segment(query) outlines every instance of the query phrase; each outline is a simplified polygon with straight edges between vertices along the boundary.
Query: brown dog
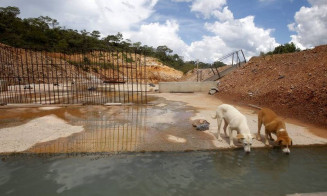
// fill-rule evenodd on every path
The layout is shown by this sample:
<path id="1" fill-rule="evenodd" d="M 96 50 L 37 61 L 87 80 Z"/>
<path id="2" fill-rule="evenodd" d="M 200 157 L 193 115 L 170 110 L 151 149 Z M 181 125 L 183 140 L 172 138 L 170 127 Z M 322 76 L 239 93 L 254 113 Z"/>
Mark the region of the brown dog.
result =
<path id="1" fill-rule="evenodd" d="M 288 135 L 284 121 L 279 117 L 278 117 L 276 113 L 271 110 L 267 108 L 263 108 L 259 111 L 258 116 L 258 130 L 257 139 L 261 141 L 260 130 L 263 123 L 265 127 L 265 144 L 269 146 L 268 138 L 273 141 L 273 138 L 271 137 L 271 133 L 274 133 L 277 137 L 275 144 L 281 146 L 282 149 L 284 153 L 290 153 L 290 151 L 289 147 L 292 146 L 292 140 Z"/>

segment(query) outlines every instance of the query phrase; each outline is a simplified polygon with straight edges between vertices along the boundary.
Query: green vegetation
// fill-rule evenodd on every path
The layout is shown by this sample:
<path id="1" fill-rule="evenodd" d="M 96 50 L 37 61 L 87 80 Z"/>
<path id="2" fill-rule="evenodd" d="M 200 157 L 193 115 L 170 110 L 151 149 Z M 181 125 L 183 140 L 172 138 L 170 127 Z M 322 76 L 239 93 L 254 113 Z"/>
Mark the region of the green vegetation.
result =
<path id="1" fill-rule="evenodd" d="M 283 45 L 276 46 L 274 50 L 266 53 L 262 52 L 261 51 L 260 56 L 276 54 L 290 53 L 302 51 L 292 42 L 291 43 L 287 43 Z"/>
<path id="2" fill-rule="evenodd" d="M 122 55 L 124 59 L 125 62 L 130 63 L 135 62 L 132 57 L 128 57 L 127 54 L 123 53 Z"/>
<path id="3" fill-rule="evenodd" d="M 122 34 L 118 33 L 115 35 L 108 35 L 102 38 L 100 38 L 101 33 L 96 30 L 89 32 L 85 30 L 78 32 L 77 30 L 69 29 L 60 26 L 58 21 L 47 16 L 41 16 L 37 18 L 32 18 L 22 19 L 17 16 L 20 14 L 19 8 L 10 6 L 4 8 L 0 6 L 0 42 L 15 47 L 56 52 L 68 53 L 79 52 L 85 52 L 93 50 L 110 50 L 119 52 L 126 51 L 140 53 L 153 57 L 158 58 L 160 62 L 181 71 L 186 72 L 196 67 L 196 62 L 192 61 L 185 62 L 181 56 L 172 53 L 174 52 L 166 46 L 159 46 L 155 48 L 145 45 L 143 45 L 139 42 L 133 43 L 129 40 L 124 40 Z M 86 56 L 83 60 L 83 65 L 92 64 Z M 126 62 L 133 62 L 133 59 L 125 55 L 123 57 Z M 202 68 L 208 67 L 211 65 L 199 62 L 199 67 Z M 106 65 L 103 67 L 111 67 L 111 65 Z"/>

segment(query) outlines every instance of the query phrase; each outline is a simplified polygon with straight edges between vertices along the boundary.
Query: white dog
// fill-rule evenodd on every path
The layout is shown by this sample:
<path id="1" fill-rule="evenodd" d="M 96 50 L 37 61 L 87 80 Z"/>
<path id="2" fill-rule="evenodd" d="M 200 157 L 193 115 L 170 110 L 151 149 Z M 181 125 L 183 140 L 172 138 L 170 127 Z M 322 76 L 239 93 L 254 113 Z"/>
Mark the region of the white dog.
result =
<path id="1" fill-rule="evenodd" d="M 218 140 L 222 140 L 220 134 L 220 128 L 223 120 L 225 121 L 224 128 L 225 135 L 227 136 L 226 131 L 226 126 L 227 128 L 229 133 L 230 147 L 234 147 L 232 130 L 233 132 L 233 130 L 237 131 L 237 139 L 241 140 L 245 152 L 250 152 L 251 150 L 252 140 L 255 136 L 254 135 L 250 133 L 250 129 L 248 127 L 246 117 L 237 110 L 237 109 L 230 105 L 226 104 L 221 104 L 223 105 L 218 106 L 216 111 L 216 115 L 211 118 L 217 119 L 218 129 L 218 137 L 217 135 Z"/>

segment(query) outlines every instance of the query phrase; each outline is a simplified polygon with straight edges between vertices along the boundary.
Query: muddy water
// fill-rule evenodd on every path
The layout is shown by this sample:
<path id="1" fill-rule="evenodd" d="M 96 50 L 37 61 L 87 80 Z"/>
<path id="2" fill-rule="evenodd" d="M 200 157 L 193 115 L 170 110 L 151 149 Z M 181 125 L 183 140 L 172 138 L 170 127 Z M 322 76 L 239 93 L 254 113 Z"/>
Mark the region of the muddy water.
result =
<path id="1" fill-rule="evenodd" d="M 71 157 L 61 156 L 41 158 L 26 156 L 12 157 L 1 157 L 0 166 L 0 195 L 143 195 L 261 195 L 279 195 L 314 192 L 327 192 L 327 147 L 308 147 L 306 148 L 294 148 L 289 156 L 283 155 L 279 150 L 263 149 L 256 149 L 250 154 L 246 154 L 241 150 L 210 152 L 168 153 L 125 154 L 106 156 L 95 155 L 91 156 L 79 156 Z"/>
<path id="2" fill-rule="evenodd" d="M 149 97 L 150 105 L 118 106 L 114 107 L 96 106 L 77 106 L 46 108 L 30 108 L 8 109 L 1 109 L 0 122 L 0 128 L 11 127 L 17 127 L 37 118 L 49 115 L 55 115 L 56 117 L 64 120 L 71 125 L 82 126 L 84 131 L 72 135 L 64 138 L 59 138 L 55 140 L 36 144 L 31 148 L 25 151 L 25 153 L 67 153 L 100 152 L 163 151 L 174 151 L 197 150 L 215 148 L 211 141 L 211 136 L 202 132 L 195 131 L 191 124 L 189 118 L 195 114 L 195 109 L 180 102 L 166 101 L 165 99 Z M 53 129 L 57 129 L 54 125 Z"/>

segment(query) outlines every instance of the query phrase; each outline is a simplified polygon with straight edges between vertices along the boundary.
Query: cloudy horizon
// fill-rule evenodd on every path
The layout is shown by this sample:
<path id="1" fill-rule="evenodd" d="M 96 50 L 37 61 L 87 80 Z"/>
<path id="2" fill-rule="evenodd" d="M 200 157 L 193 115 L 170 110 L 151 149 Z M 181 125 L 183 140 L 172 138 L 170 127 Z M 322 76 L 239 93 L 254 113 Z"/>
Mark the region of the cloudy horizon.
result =
<path id="1" fill-rule="evenodd" d="M 323 0 L 251 0 L 247 1 L 237 0 L 119 0 L 68 0 L 50 0 L 46 1 L 38 0 L 0 0 L 0 7 L 15 6 L 21 10 L 19 17 L 24 18 L 47 16 L 58 20 L 60 26 L 73 29 L 90 31 L 97 30 L 101 32 L 103 36 L 116 34 L 120 31 L 125 39 L 129 39 L 133 42 L 140 42 L 144 45 L 156 47 L 160 45 L 166 45 L 186 60 L 199 60 L 205 62 L 213 62 L 225 54 L 236 50 L 243 49 L 247 58 L 273 50 L 277 45 L 293 42 L 302 49 L 308 48 L 327 43 L 327 1 Z"/>

